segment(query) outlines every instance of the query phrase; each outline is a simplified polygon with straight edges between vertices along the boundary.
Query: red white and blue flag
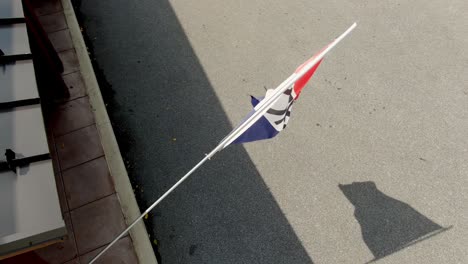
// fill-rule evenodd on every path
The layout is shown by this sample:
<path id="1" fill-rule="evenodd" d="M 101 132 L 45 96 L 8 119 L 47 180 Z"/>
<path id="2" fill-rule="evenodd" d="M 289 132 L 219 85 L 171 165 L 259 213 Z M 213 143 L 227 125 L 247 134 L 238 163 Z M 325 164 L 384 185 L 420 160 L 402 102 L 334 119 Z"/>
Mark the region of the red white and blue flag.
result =
<path id="1" fill-rule="evenodd" d="M 302 90 L 310 79 L 320 64 L 321 60 L 320 60 L 308 71 L 288 89 L 283 92 L 279 98 L 267 112 L 241 135 L 231 143 L 243 143 L 271 138 L 275 136 L 286 127 L 289 120 L 293 104 L 298 98 Z M 256 107 L 263 99 L 269 97 L 273 92 L 272 88 L 266 91 L 266 96 L 258 99 L 252 96 L 251 97 L 251 102 L 254 108 L 248 116 L 250 116 L 257 110 Z M 306 64 L 314 59 L 315 56 L 297 68 L 295 72 L 297 74 Z"/>
<path id="2" fill-rule="evenodd" d="M 341 35 L 315 55 L 297 68 L 294 73 L 276 88 L 267 90 L 265 97 L 257 99 L 251 96 L 251 102 L 254 108 L 241 123 L 229 135 L 224 138 L 218 146 L 219 150 L 223 149 L 233 143 L 243 143 L 272 138 L 285 128 L 289 120 L 293 103 L 297 100 L 302 90 L 315 72 L 326 54 L 340 41 L 356 27 L 355 23 Z"/>

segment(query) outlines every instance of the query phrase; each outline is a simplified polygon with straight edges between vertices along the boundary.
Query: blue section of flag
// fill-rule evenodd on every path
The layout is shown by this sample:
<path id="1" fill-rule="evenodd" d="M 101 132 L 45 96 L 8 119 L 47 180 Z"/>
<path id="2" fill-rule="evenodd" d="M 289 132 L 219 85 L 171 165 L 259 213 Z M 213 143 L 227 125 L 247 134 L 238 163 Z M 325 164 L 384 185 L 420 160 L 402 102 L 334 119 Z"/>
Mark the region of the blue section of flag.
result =
<path id="1" fill-rule="evenodd" d="M 243 143 L 272 138 L 279 133 L 270 123 L 263 115 L 258 121 L 249 128 L 240 136 L 234 141 L 232 143 L 236 144 L 237 143 Z M 254 108 L 259 102 L 262 98 L 260 100 L 252 96 L 251 97 L 251 102 Z M 247 116 L 244 121 L 250 117 L 256 110 L 252 110 Z"/>
<path id="2" fill-rule="evenodd" d="M 249 128 L 240 136 L 234 141 L 233 142 L 234 144 L 239 143 L 243 143 L 272 138 L 275 136 L 279 133 L 269 122 L 265 117 L 261 117 L 256 123 Z"/>
<path id="3" fill-rule="evenodd" d="M 256 106 L 260 101 L 261 100 L 263 99 L 262 97 L 260 100 L 258 99 L 253 96 L 251 96 L 251 103 L 253 107 L 257 107 Z"/>

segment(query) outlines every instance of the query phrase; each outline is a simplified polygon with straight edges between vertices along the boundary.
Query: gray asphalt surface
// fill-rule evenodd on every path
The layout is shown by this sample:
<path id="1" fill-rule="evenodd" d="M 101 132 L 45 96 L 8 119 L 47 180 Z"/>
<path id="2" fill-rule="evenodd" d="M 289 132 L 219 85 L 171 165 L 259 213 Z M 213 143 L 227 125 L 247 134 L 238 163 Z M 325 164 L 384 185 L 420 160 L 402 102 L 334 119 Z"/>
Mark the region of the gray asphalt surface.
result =
<path id="1" fill-rule="evenodd" d="M 101 83 L 110 115 L 142 208 L 150 204 L 216 145 L 250 110 L 249 94 L 263 96 L 265 87 L 274 88 L 301 63 L 323 47 L 355 21 L 359 23 L 355 31 L 328 55 L 295 105 L 288 128 L 275 139 L 227 148 L 205 165 L 154 211 L 147 223 L 150 231 L 158 240 L 162 263 L 364 263 L 373 260 L 383 263 L 468 263 L 468 53 L 468 37 L 467 2 L 462 0 L 436 1 L 303 1 L 213 1 L 153 1 L 83 1 L 75 1 L 99 67 L 108 84 Z"/>

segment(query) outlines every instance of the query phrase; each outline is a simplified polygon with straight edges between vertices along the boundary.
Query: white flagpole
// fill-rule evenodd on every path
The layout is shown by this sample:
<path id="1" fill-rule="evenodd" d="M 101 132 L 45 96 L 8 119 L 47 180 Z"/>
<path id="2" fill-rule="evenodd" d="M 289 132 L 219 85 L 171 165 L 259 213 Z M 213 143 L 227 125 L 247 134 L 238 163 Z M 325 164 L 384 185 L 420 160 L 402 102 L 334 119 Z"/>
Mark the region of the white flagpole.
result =
<path id="1" fill-rule="evenodd" d="M 204 163 L 212 157 L 219 151 L 225 148 L 235 140 L 267 112 L 271 105 L 275 103 L 282 93 L 299 79 L 324 57 L 327 52 L 329 51 L 339 42 L 356 27 L 356 22 L 350 27 L 344 33 L 337 38 L 324 50 L 320 53 L 311 61 L 306 64 L 298 73 L 294 73 L 284 81 L 275 89 L 273 94 L 259 103 L 255 108 L 255 113 L 230 133 L 208 154 L 169 189 L 149 207 L 136 219 L 95 257 L 89 262 L 89 264 L 93 263 L 111 247 L 133 227 L 137 223 L 157 205 L 173 191 Z"/>
<path id="2" fill-rule="evenodd" d="M 109 244 L 97 255 L 88 263 L 92 264 L 114 244 L 122 237 L 138 222 L 147 214 L 167 196 L 173 191 L 184 181 L 196 170 L 204 163 L 217 153 L 221 149 L 221 145 L 219 145 L 208 154 L 197 164 L 189 171 L 178 181 L 168 190 L 157 200 L 149 207 L 135 220 L 122 232 Z"/>
<path id="3" fill-rule="evenodd" d="M 290 87 L 300 78 L 319 62 L 324 56 L 355 28 L 357 24 L 354 23 L 342 34 L 331 43 L 321 52 L 314 57 L 314 59 L 307 63 L 298 73 L 294 73 L 276 88 L 271 96 L 267 97 L 261 101 L 259 103 L 255 108 L 255 112 L 244 122 L 240 125 L 225 138 L 220 144 L 222 144 L 224 148 L 230 144 L 247 130 L 251 126 L 256 122 L 269 110 L 271 105 Z"/>

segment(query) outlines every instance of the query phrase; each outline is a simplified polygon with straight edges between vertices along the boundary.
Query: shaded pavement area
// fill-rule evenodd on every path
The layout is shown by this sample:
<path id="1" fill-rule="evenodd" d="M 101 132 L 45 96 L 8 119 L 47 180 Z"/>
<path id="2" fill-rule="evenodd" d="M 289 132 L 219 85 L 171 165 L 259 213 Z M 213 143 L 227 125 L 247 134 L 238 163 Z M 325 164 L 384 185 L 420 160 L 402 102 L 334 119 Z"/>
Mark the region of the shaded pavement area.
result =
<path id="1" fill-rule="evenodd" d="M 161 1 L 151 7 L 155 14 L 145 13 L 155 19 L 141 28 L 141 23 L 148 18 L 128 19 L 123 26 L 123 17 L 131 18 L 136 4 L 123 1 L 118 4 L 113 3 L 115 13 L 106 11 L 108 16 L 90 18 L 84 14 L 85 26 L 94 23 L 113 27 L 118 25 L 121 36 L 140 43 L 119 41 L 107 43 L 105 47 L 94 47 L 96 59 L 100 58 L 108 51 L 108 62 L 116 67 L 121 66 L 129 71 L 136 71 L 136 75 L 118 73 L 120 80 L 113 79 L 108 87 L 101 87 L 110 104 L 109 112 L 130 173 L 133 178 L 136 196 L 140 198 L 141 209 L 148 206 L 204 155 L 204 151 L 208 151 L 233 128 L 226 116 L 176 17 L 168 3 Z M 162 263 L 313 263 L 304 249 L 244 149 L 238 146 L 216 157 L 197 172 L 196 176 L 183 185 L 153 212 L 149 229 L 153 231 L 157 240 Z M 147 40 L 141 37 L 147 34 L 147 29 L 151 31 L 155 41 L 151 49 L 146 49 Z M 91 40 L 95 34 L 102 39 L 115 32 L 95 32 L 90 28 L 88 32 Z M 81 9 L 82 12 L 104 11 L 93 3 L 89 9 Z M 125 89 L 119 90 L 113 83 L 126 83 Z M 135 50 L 143 52 L 135 57 Z M 113 53 L 114 49 L 119 49 L 118 55 Z M 110 83 L 105 69 L 103 73 Z"/>

